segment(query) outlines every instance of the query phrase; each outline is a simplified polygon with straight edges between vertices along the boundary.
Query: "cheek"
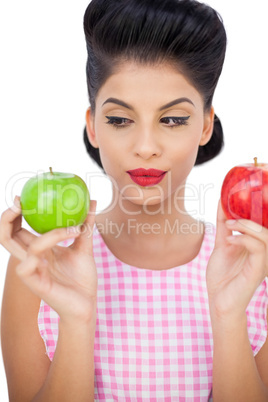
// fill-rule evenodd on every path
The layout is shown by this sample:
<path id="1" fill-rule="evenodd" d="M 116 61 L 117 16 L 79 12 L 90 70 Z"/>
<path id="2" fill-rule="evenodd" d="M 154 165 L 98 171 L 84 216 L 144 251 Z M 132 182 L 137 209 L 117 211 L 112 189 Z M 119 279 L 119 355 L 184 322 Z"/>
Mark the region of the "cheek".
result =
<path id="1" fill-rule="evenodd" d="M 99 127 L 97 124 L 95 128 L 96 138 L 97 142 L 101 160 L 104 170 L 109 174 L 108 168 L 110 170 L 111 167 L 115 165 L 114 161 L 117 156 L 118 151 L 118 147 L 116 143 L 112 140 L 111 136 L 105 134 L 105 127 Z M 120 161 L 120 159 L 117 160 Z"/>
<path id="2" fill-rule="evenodd" d="M 100 156 L 103 168 L 106 174 L 111 180 L 113 185 L 117 188 L 120 186 L 120 183 L 124 183 L 125 178 L 124 177 L 126 174 L 124 170 L 124 164 L 123 166 L 124 161 L 122 148 L 116 143 L 118 142 L 110 141 L 104 137 L 100 140 L 99 145 Z"/>
<path id="3" fill-rule="evenodd" d="M 169 154 L 172 155 L 172 158 L 176 164 L 176 162 L 183 166 L 189 165 L 190 166 L 195 163 L 196 157 L 198 152 L 201 135 L 201 130 L 197 128 L 187 132 L 174 143 L 169 148 Z"/>
<path id="4" fill-rule="evenodd" d="M 193 135 L 187 132 L 187 136 L 182 140 L 177 143 L 175 147 L 169 149 L 169 155 L 172 156 L 172 173 L 174 181 L 174 186 L 176 186 L 176 183 L 180 183 L 184 182 L 190 173 L 195 164 L 198 152 L 199 146 L 199 136 Z"/>
<path id="5" fill-rule="evenodd" d="M 116 152 L 117 150 L 110 147 L 106 144 L 104 145 L 100 144 L 100 149 L 99 147 L 101 161 L 104 169 L 107 174 L 113 175 L 114 172 L 119 169 L 120 163 L 120 158 L 116 158 L 117 153 Z"/>

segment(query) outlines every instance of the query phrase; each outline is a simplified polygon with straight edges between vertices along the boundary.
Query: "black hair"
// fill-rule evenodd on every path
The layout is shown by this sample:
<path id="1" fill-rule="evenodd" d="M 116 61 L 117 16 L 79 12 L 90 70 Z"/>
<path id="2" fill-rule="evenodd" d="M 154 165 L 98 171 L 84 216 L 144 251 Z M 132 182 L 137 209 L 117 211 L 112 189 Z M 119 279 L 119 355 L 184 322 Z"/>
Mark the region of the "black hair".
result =
<path id="1" fill-rule="evenodd" d="M 84 17 L 84 29 L 87 47 L 88 57 L 86 70 L 89 99 L 92 112 L 95 112 L 95 100 L 99 90 L 108 78 L 116 71 L 116 67 L 122 62 L 131 60 L 143 65 L 155 64 L 161 62 L 168 62 L 187 78 L 203 97 L 205 112 L 211 108 L 214 92 L 223 67 L 227 42 L 225 29 L 220 15 L 211 7 L 195 0 L 92 0 L 86 10 Z M 200 145 L 195 165 L 203 163 L 213 158 L 219 154 L 224 144 L 222 127 L 219 118 L 215 115 L 213 134 L 209 142 L 204 146 Z M 102 166 L 99 151 L 90 144 L 85 128 L 84 133 L 84 141 L 89 154 L 101 168 Z"/>

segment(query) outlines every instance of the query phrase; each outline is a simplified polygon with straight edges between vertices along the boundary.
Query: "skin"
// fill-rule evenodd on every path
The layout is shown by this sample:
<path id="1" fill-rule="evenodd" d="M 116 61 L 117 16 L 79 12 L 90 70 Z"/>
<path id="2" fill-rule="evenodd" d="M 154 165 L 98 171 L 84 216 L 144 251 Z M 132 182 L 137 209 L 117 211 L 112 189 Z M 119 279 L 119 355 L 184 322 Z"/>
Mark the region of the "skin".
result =
<path id="1" fill-rule="evenodd" d="M 184 77 L 167 65 L 144 67 L 128 63 L 106 81 L 98 93 L 95 114 L 89 109 L 86 116 L 89 139 L 94 146 L 99 147 L 104 167 L 113 182 L 113 200 L 119 201 L 97 216 L 96 223 L 100 225 L 107 220 L 119 226 L 135 216 L 136 224 L 151 224 L 157 220 L 160 226 L 159 233 L 136 233 L 137 226 L 127 234 L 125 225 L 117 239 L 109 230 L 102 235 L 110 249 L 122 260 L 147 269 L 167 269 L 191 260 L 199 251 L 203 237 L 202 228 L 195 234 L 190 233 L 191 224 L 197 223 L 185 210 L 183 198 L 185 181 L 194 164 L 199 144 L 204 145 L 210 138 L 213 127 L 214 109 L 204 112 L 202 97 Z M 79 393 L 79 401 L 94 401 L 94 341 L 96 325 L 97 275 L 94 262 L 91 236 L 94 223 L 95 202 L 91 202 L 91 210 L 81 232 L 75 227 L 73 233 L 65 229 L 58 229 L 37 237 L 21 228 L 21 212 L 18 198 L 14 206 L 3 213 L 0 222 L 0 242 L 12 255 L 8 268 L 2 308 L 2 347 L 11 401 L 39 401 L 56 400 L 73 401 Z M 207 268 L 207 281 L 214 345 L 213 380 L 213 401 L 232 401 L 235 394 L 236 401 L 251 402 L 268 401 L 268 342 L 262 347 L 255 360 L 248 341 L 245 310 L 255 290 L 268 273 L 268 230 L 248 221 L 227 222 L 219 205 L 217 223 L 216 244 Z M 57 311 L 61 318 L 58 344 L 52 363 L 45 354 L 44 344 L 38 332 L 36 321 L 41 298 Z M 169 172 L 157 188 L 141 188 L 132 182 L 125 170 L 139 167 L 164 169 Z M 164 223 L 167 218 L 170 224 L 178 220 L 189 227 L 189 233 L 164 233 Z M 172 128 L 161 119 L 170 116 L 189 116 L 188 125 Z M 132 122 L 125 127 L 116 129 L 107 123 L 106 117 L 115 115 Z M 190 99 L 192 103 L 186 102 L 159 111 L 165 104 L 182 97 Z M 61 250 L 57 245 L 58 241 L 75 237 L 73 246 Z M 130 105 L 132 109 L 105 102 L 112 97 L 121 100 Z M 243 234 L 238 238 L 233 238 L 231 230 L 238 230 Z"/>
<path id="2" fill-rule="evenodd" d="M 191 225 L 198 223 L 185 211 L 184 198 L 184 189 L 186 180 L 195 162 L 199 145 L 205 145 L 209 140 L 213 130 L 214 112 L 213 108 L 205 113 L 202 96 L 185 78 L 169 65 L 160 65 L 152 67 L 143 67 L 130 63 L 121 67 L 118 72 L 110 77 L 99 91 L 96 101 L 96 110 L 94 115 L 89 108 L 86 115 L 88 136 L 92 145 L 99 148 L 102 161 L 105 171 L 112 179 L 113 187 L 113 199 L 111 205 L 97 219 L 97 224 L 104 226 L 107 221 L 122 229 L 120 235 L 115 237 L 110 233 L 102 233 L 104 240 L 114 254 L 121 260 L 139 267 L 153 269 L 171 268 L 193 259 L 200 249 L 203 236 L 203 226 L 196 234 L 191 234 Z M 140 167 L 160 169 L 168 172 L 163 181 L 154 187 L 141 187 L 134 183 L 126 172 Z M 186 233 L 178 235 L 166 230 L 167 221 L 172 228 L 178 222 L 186 227 Z M 127 120 L 119 128 L 110 125 L 106 116 L 116 116 Z M 171 117 L 188 117 L 187 125 L 171 126 L 172 122 Z M 132 108 L 123 107 L 113 102 L 106 103 L 111 97 L 123 102 Z M 164 106 L 175 100 L 188 98 L 188 100 L 169 107 Z M 153 225 L 157 220 L 159 231 L 153 231 Z M 128 244 L 135 244 L 131 249 Z M 163 259 L 166 264 L 163 268 Z M 138 248 L 141 252 L 137 253 Z"/>

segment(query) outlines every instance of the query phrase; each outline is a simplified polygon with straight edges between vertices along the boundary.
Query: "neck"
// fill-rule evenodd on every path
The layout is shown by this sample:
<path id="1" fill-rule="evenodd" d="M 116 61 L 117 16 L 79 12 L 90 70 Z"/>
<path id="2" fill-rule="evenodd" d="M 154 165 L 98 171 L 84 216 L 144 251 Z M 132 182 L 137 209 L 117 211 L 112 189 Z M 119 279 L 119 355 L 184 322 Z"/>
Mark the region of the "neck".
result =
<path id="1" fill-rule="evenodd" d="M 179 193 L 177 192 L 161 202 L 151 203 L 151 205 L 142 204 L 138 205 L 125 198 L 118 198 L 118 194 L 114 193 L 112 202 L 108 208 L 101 214 L 97 217 L 97 224 L 100 231 L 106 236 L 111 236 L 117 239 L 122 239 L 127 238 L 134 243 L 138 243 L 146 244 L 153 239 L 162 243 L 168 243 L 171 238 L 181 233 L 185 234 L 202 231 L 202 225 L 197 223 L 186 211 L 184 201 L 184 196 L 185 190 L 183 185 Z"/>

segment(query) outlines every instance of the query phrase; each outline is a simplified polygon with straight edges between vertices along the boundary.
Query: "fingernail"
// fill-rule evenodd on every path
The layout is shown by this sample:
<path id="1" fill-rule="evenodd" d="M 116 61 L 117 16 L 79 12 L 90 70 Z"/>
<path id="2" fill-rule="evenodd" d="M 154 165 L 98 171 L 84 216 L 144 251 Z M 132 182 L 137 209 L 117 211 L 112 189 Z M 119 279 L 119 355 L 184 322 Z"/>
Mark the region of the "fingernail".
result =
<path id="1" fill-rule="evenodd" d="M 15 196 L 14 201 L 14 205 L 19 208 L 20 208 L 21 204 L 20 206 L 20 198 L 17 196 Z"/>
<path id="2" fill-rule="evenodd" d="M 226 223 L 226 225 L 231 226 L 235 224 L 236 222 L 236 220 L 227 220 Z"/>
<path id="3" fill-rule="evenodd" d="M 16 196 L 13 201 L 13 205 L 11 206 L 11 210 L 16 213 L 16 214 L 21 213 L 21 207 L 20 200 L 18 196 Z"/>

